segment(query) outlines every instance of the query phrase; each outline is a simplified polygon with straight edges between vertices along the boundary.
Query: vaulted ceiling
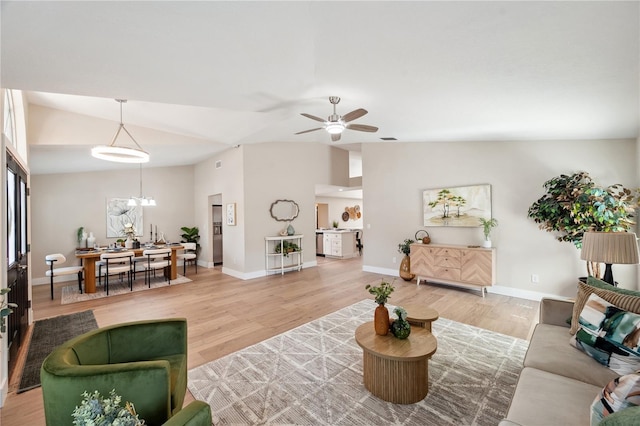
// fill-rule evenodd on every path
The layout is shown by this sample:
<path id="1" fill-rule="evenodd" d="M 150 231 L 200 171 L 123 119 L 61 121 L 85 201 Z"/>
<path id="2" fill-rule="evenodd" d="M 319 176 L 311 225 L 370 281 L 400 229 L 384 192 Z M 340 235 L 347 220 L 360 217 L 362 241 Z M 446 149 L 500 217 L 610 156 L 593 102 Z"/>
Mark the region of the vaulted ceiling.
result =
<path id="1" fill-rule="evenodd" d="M 1 1 L 1 87 L 25 90 L 34 112 L 30 154 L 32 173 L 43 173 L 105 168 L 111 165 L 89 158 L 89 147 L 110 142 L 120 116 L 115 98 L 129 99 L 124 108 L 124 122 L 151 156 L 151 166 L 193 163 L 232 146 L 264 142 L 333 143 L 324 129 L 300 135 L 294 133 L 322 125 L 299 114 L 303 112 L 325 118 L 332 112 L 328 96 L 340 96 L 339 115 L 361 107 L 370 112 L 353 122 L 380 127 L 376 134 L 346 130 L 337 146 L 349 148 L 390 137 L 402 142 L 637 138 L 640 118 L 640 10 L 638 2 L 481 2 L 400 2 L 144 1 L 28 2 Z M 86 119 L 94 131 L 93 137 L 59 137 L 74 133 L 72 128 L 58 134 L 54 131 Z"/>

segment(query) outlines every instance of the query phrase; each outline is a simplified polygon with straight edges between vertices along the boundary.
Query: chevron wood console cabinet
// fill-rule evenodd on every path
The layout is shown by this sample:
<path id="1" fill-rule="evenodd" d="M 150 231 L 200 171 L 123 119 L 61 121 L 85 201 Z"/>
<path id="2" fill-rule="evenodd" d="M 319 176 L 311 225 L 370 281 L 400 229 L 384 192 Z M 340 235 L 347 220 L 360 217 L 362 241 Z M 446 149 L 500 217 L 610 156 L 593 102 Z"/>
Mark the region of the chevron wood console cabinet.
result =
<path id="1" fill-rule="evenodd" d="M 422 281 L 442 283 L 480 289 L 483 298 L 486 288 L 495 284 L 496 256 L 496 248 L 486 248 L 451 245 L 425 244 L 411 244 L 410 265 L 411 273 L 416 275 L 418 285 Z"/>

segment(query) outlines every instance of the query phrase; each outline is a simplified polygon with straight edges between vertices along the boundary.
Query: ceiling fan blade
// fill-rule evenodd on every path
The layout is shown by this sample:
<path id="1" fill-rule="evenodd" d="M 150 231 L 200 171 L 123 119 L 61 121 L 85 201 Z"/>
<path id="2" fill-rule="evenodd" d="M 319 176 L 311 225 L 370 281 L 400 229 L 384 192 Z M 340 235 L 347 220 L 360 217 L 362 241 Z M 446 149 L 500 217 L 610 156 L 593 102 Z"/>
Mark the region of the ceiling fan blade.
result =
<path id="1" fill-rule="evenodd" d="M 331 134 L 331 138 L 333 142 L 336 142 L 340 140 L 341 136 L 341 134 L 337 133 L 339 134 Z"/>
<path id="2" fill-rule="evenodd" d="M 301 115 L 302 115 L 313 120 L 325 123 L 325 119 L 320 118 L 306 113 L 301 113 Z"/>
<path id="3" fill-rule="evenodd" d="M 379 129 L 377 127 L 368 125 L 360 124 L 350 124 L 346 126 L 347 129 L 366 132 L 375 132 Z"/>
<path id="4" fill-rule="evenodd" d="M 316 128 L 303 131 L 295 133 L 296 135 L 301 134 L 307 133 L 323 129 L 322 127 L 320 128 Z"/>
<path id="5" fill-rule="evenodd" d="M 368 113 L 368 111 L 364 109 L 360 108 L 360 109 L 355 110 L 348 113 L 342 117 L 343 121 L 346 123 L 361 117 Z"/>

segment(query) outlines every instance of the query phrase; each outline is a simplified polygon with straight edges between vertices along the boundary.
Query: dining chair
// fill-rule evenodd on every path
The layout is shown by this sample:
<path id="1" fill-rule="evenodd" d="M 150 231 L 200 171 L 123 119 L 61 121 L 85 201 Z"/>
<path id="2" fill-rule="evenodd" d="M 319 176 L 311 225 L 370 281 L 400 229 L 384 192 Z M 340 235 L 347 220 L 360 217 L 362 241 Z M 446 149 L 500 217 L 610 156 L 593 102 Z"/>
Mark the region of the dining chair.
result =
<path id="1" fill-rule="evenodd" d="M 45 256 L 45 262 L 51 268 L 44 274 L 50 278 L 50 285 L 51 299 L 54 300 L 54 278 L 58 276 L 70 275 L 77 274 L 78 278 L 78 284 L 80 293 L 82 293 L 82 274 L 84 270 L 83 266 L 71 266 L 54 268 L 54 264 L 62 265 L 66 261 L 66 257 L 60 253 L 53 254 L 49 254 Z"/>
<path id="2" fill-rule="evenodd" d="M 183 252 L 177 254 L 177 259 L 183 260 L 183 275 L 186 276 L 186 266 L 188 262 L 195 262 L 195 270 L 197 275 L 197 247 L 196 243 L 188 242 L 186 243 L 181 243 L 184 248 Z"/>
<path id="3" fill-rule="evenodd" d="M 104 270 L 106 295 L 109 295 L 109 276 L 117 274 L 127 274 L 127 281 L 131 291 L 133 288 L 133 279 L 132 275 L 133 269 L 133 263 L 132 259 L 135 255 L 133 251 L 120 251 L 118 252 L 106 252 L 101 254 L 100 260 L 104 262 Z M 99 274 L 102 274 L 101 270 L 103 266 L 101 266 Z"/>
<path id="4" fill-rule="evenodd" d="M 359 253 L 359 255 L 362 255 L 363 244 L 362 243 L 362 231 L 357 231 L 356 234 L 356 247 Z"/>
<path id="5" fill-rule="evenodd" d="M 169 284 L 170 286 L 171 276 L 170 270 L 171 266 L 171 248 L 163 248 L 161 249 L 145 249 L 142 254 L 146 261 L 137 262 L 145 269 L 145 282 L 150 288 L 151 284 L 151 272 L 160 269 L 166 270 L 165 274 L 165 278 L 168 278 Z"/>

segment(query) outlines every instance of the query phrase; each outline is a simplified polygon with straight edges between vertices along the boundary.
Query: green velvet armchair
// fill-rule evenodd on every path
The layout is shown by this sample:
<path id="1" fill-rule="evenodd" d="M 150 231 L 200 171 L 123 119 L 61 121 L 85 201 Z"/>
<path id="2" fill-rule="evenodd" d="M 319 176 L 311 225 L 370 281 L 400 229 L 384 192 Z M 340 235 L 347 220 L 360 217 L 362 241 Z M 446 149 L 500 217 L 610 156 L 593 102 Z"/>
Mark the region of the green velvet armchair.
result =
<path id="1" fill-rule="evenodd" d="M 72 425 L 72 411 L 82 403 L 82 392 L 97 390 L 106 396 L 113 388 L 123 401 L 129 401 L 133 403 L 138 414 L 149 425 L 184 425 L 197 426 L 212 425 L 210 407 L 204 402 L 194 401 L 182 410 L 187 384 L 187 324 L 185 318 L 176 318 L 125 323 L 91 331 L 68 341 L 55 349 L 44 361 L 41 368 L 41 378 L 46 422 L 48 426 Z"/>

